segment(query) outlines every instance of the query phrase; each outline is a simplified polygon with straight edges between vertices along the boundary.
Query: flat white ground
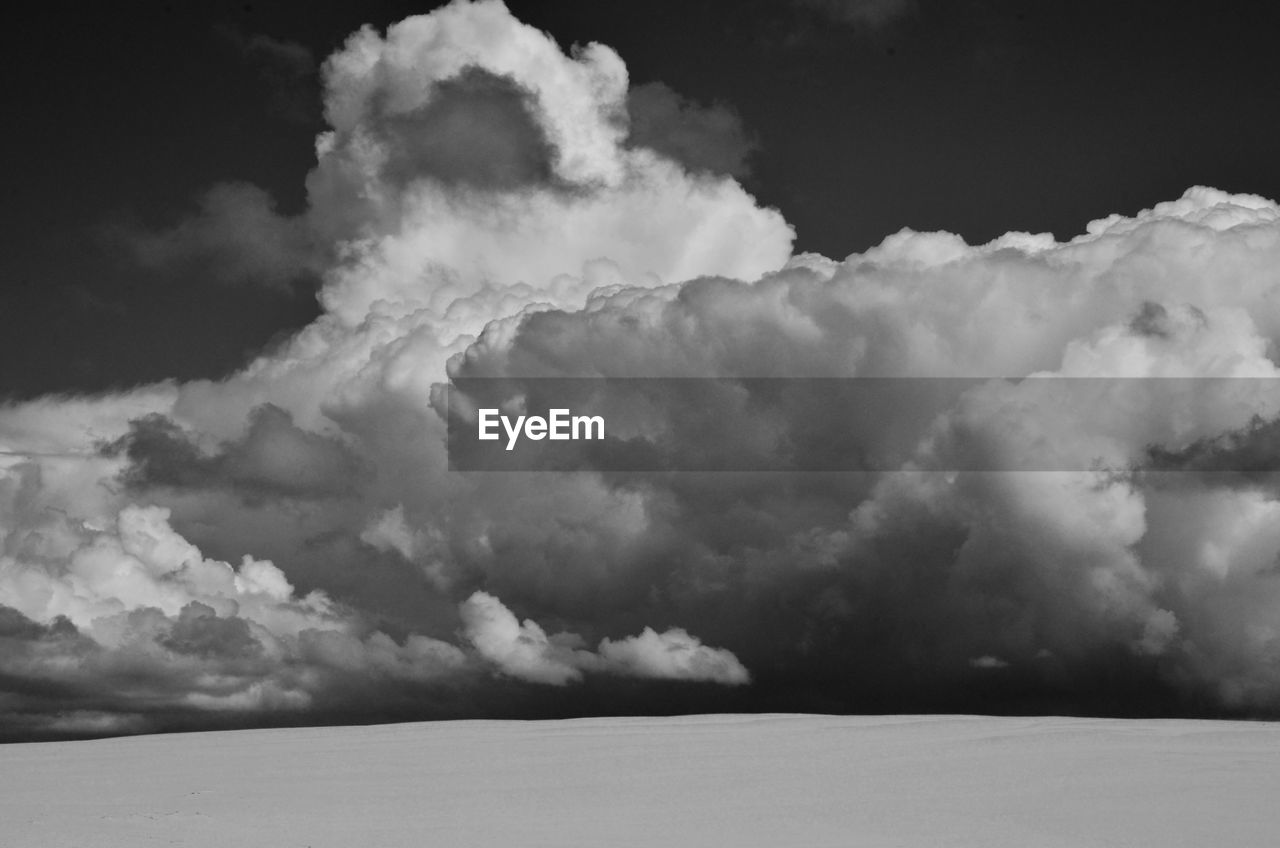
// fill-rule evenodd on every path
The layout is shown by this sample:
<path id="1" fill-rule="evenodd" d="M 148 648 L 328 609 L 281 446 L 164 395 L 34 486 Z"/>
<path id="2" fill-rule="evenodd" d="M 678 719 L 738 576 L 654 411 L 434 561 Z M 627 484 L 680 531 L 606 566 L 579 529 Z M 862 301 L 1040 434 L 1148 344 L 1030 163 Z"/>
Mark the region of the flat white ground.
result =
<path id="1" fill-rule="evenodd" d="M 82 742 L 0 746 L 0 845 L 16 848 L 194 846 L 489 848 L 681 846 L 794 848 L 888 846 L 1053 848 L 1057 846 L 1179 846 L 1239 848 L 1280 846 L 1280 726 L 1260 723 L 961 717 L 844 717 L 772 715 L 519 722 L 459 722 L 166 735 Z"/>

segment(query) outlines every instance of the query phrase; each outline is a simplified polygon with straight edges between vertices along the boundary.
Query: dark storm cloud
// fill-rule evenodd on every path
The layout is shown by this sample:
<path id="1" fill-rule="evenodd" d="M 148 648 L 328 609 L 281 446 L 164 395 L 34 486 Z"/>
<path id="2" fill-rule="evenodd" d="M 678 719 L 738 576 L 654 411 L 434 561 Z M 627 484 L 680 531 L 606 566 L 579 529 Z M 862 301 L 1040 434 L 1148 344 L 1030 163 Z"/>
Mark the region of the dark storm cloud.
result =
<path id="1" fill-rule="evenodd" d="M 254 638 L 246 620 L 234 617 L 220 618 L 211 606 L 193 601 L 182 608 L 177 619 L 166 634 L 157 640 L 158 644 L 178 654 L 186 654 L 206 658 L 220 657 L 231 658 L 250 658 L 258 656 L 262 651 L 262 645 Z"/>
<path id="2" fill-rule="evenodd" d="M 1266 420 L 1255 416 L 1245 427 L 1198 440 L 1182 448 L 1149 447 L 1149 461 L 1142 469 L 1158 472 L 1199 472 L 1193 478 L 1225 483 L 1235 481 L 1278 482 L 1280 473 L 1280 419 Z"/>
<path id="3" fill-rule="evenodd" d="M 682 96 L 660 81 L 631 88 L 627 97 L 629 124 L 628 144 L 651 149 L 680 163 L 690 170 L 744 177 L 750 174 L 750 158 L 758 146 L 747 133 L 738 114 L 727 104 L 703 105 Z"/>
<path id="4" fill-rule="evenodd" d="M 704 459 L 720 450 L 752 468 L 751 451 L 777 449 L 849 412 L 838 404 L 752 404 L 751 382 L 719 376 L 857 371 L 876 381 L 913 373 L 1031 373 L 1056 380 L 960 380 L 916 410 L 904 398 L 867 409 L 867 445 L 904 437 L 912 455 L 884 474 L 605 474 L 611 488 L 645 502 L 644 543 L 614 549 L 611 579 L 611 603 L 647 619 L 699 620 L 704 636 L 731 647 L 765 689 L 803 678 L 862 704 L 1057 702 L 1092 711 L 1110 697 L 1127 710 L 1200 703 L 1273 712 L 1274 677 L 1265 665 L 1268 612 L 1275 533 L 1265 527 L 1276 506 L 1260 492 L 1225 493 L 1192 528 L 1185 524 L 1198 495 L 1165 491 L 1132 474 L 1155 437 L 1180 444 L 1276 405 L 1275 372 L 1257 327 L 1278 328 L 1276 312 L 1224 279 L 1211 289 L 1188 268 L 1180 268 L 1177 294 L 1166 288 L 1179 248 L 1147 246 L 1116 263 L 1112 238 L 1136 245 L 1157 232 L 1175 233 L 1224 257 L 1242 248 L 1257 274 L 1275 253 L 1275 236 L 1237 242 L 1233 221 L 1257 234 L 1273 220 L 1219 207 L 1206 215 L 1172 204 L 1144 221 L 1114 219 L 1094 230 L 1097 242 L 1058 247 L 1034 237 L 1010 236 L 1017 245 L 970 248 L 943 235 L 907 234 L 837 268 L 808 261 L 750 285 L 711 279 L 689 282 L 670 298 L 603 298 L 582 312 L 540 311 L 481 339 L 450 365 L 459 383 L 476 374 L 507 378 L 534 410 L 541 380 L 586 372 L 623 379 L 676 371 L 705 381 L 646 380 L 654 394 L 618 419 L 620 428 L 652 428 Z M 544 594 L 518 562 L 543 542 L 512 524 L 488 532 L 494 560 L 486 570 L 506 599 L 534 603 Z M 1262 627 L 1257 638 L 1209 623 L 1244 614 Z M 1062 469 L 1053 471 L 955 474 L 976 459 L 982 468 Z M 682 427 L 679 416 L 696 405 L 713 429 Z M 936 429 L 904 427 L 901 419 L 937 414 Z M 1169 213 L 1201 221 L 1199 234 L 1160 217 Z M 1203 572 L 1230 572 L 1232 585 L 1215 588 Z M 558 600 L 564 614 L 590 615 L 564 594 Z M 1201 533 L 1201 547 L 1166 540 Z M 1070 300 L 1073 290 L 1096 291 L 1097 300 Z M 1100 282 L 1115 275 L 1126 283 L 1120 291 Z M 1177 302 L 1185 295 L 1216 307 Z M 561 562 L 577 558 L 557 546 Z"/>
<path id="5" fill-rule="evenodd" d="M 57 617 L 49 625 L 43 625 L 33 621 L 18 611 L 9 607 L 0 605 L 0 639 L 23 641 L 35 641 L 46 638 L 73 638 L 79 633 L 71 622 L 64 617 Z"/>
<path id="6" fill-rule="evenodd" d="M 284 647 L 255 623 L 193 600 L 172 617 L 153 607 L 138 608 L 102 623 L 95 639 L 81 633 L 64 617 L 44 626 L 7 607 L 0 607 L 0 682 L 8 697 L 0 698 L 0 740 L 110 735 L 181 728 L 238 725 L 237 716 L 295 715 L 300 708 L 331 709 L 342 702 L 341 689 L 357 686 L 375 698 L 380 692 L 392 696 L 407 682 L 419 689 L 428 680 L 440 689 L 457 657 L 420 638 L 400 644 L 382 633 L 346 634 L 325 630 L 303 630 L 300 645 Z M 325 640 L 341 640 L 342 653 L 317 651 L 312 646 Z"/>
<path id="7" fill-rule="evenodd" d="M 1170 336 L 1173 319 L 1165 306 L 1157 302 L 1147 301 L 1142 306 L 1138 314 L 1134 316 L 1129 325 L 1130 329 L 1139 334 L 1162 338 L 1166 338 Z M 1202 322 L 1207 322 L 1206 316 L 1199 310 L 1192 307 L 1192 315 Z"/>
<path id="8" fill-rule="evenodd" d="M 101 448 L 107 456 L 123 453 L 131 462 L 125 480 L 134 487 L 166 486 L 187 489 L 209 489 L 228 488 L 250 497 L 322 498 L 350 494 L 361 470 L 358 459 L 340 441 L 297 428 L 289 412 L 269 403 L 252 411 L 246 432 L 241 438 L 221 445 L 213 453 L 205 453 L 175 422 L 161 415 L 151 415 L 132 422 L 129 434 Z"/>

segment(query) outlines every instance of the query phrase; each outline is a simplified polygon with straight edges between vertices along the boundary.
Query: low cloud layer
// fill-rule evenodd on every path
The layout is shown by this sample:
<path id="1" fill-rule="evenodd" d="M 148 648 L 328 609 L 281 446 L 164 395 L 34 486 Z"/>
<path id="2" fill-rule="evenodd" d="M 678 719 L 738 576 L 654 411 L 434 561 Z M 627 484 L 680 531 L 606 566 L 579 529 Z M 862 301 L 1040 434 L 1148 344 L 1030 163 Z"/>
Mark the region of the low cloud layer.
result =
<path id="1" fill-rule="evenodd" d="M 476 592 L 460 607 L 466 636 L 480 654 L 506 673 L 521 680 L 558 685 L 580 680 L 585 670 L 643 678 L 704 681 L 735 685 L 749 683 L 750 675 L 731 652 L 706 646 L 683 630 L 675 628 L 659 634 L 647 626 L 640 635 L 617 640 L 603 639 L 596 653 L 583 649 L 584 641 L 578 634 L 559 633 L 548 636 L 537 623 L 527 620 L 522 623 L 496 598 L 484 592 Z"/>
<path id="2" fill-rule="evenodd" d="M 563 51 L 495 2 L 456 2 L 432 14 L 357 33 L 323 65 L 326 119 L 301 216 L 283 219 L 259 190 L 243 186 L 162 235 L 154 256 L 222 255 L 228 275 L 283 281 L 302 266 L 321 276 L 323 316 L 286 343 L 224 380 L 158 384 L 100 397 L 48 398 L 0 408 L 0 722 L 11 738 L 284 722 L 694 709 L 1067 711 L 1271 715 L 1280 712 L 1280 499 L 1267 474 L 1213 474 L 1218 457 L 1247 450 L 1265 470 L 1280 394 L 1256 391 L 1256 380 L 1275 378 L 1280 324 L 1280 208 L 1271 200 L 1199 187 L 1146 211 L 1100 219 L 1071 241 L 1016 231 L 979 246 L 948 233 L 904 231 L 844 260 L 791 253 L 792 231 L 778 211 L 760 207 L 734 178 L 741 155 L 698 162 L 702 142 L 644 141 L 632 88 L 622 59 L 602 44 Z M 440 407 L 449 377 L 987 377 L 947 400 L 898 468 L 862 473 L 451 473 Z M 1176 394 L 1071 393 L 1071 404 L 1047 402 L 1028 377 L 1193 378 Z M 780 417 L 724 416 L 723 444 L 759 448 L 810 437 L 817 408 Z M 737 126 L 659 91 L 664 120 L 702 130 Z M 869 439 L 901 440 L 904 409 L 884 409 L 860 422 Z M 1059 472 L 956 473 L 978 460 L 1025 468 L 1048 455 Z M 229 229 L 237 203 L 258 210 L 255 227 Z M 705 402 L 742 405 L 732 391 Z"/>

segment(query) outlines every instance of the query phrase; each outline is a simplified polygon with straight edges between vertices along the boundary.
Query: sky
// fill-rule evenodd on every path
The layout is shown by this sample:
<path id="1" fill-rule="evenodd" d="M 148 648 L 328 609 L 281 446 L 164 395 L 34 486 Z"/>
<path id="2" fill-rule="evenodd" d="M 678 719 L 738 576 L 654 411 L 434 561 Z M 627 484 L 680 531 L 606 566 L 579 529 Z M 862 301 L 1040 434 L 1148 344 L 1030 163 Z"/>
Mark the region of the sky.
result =
<path id="1" fill-rule="evenodd" d="M 1280 709 L 1280 505 L 1272 478 L 1280 244 L 1280 170 L 1272 151 L 1277 83 L 1259 3 L 1161 10 L 1112 4 L 814 0 L 653 4 L 463 1 L 447 4 L 143 4 L 78 12 L 31 8 L 4 59 L 17 126 L 0 141 L 16 175 L 2 213 L 10 244 L 0 264 L 0 644 L 0 739 L 50 738 L 219 727 L 449 718 L 760 711 L 1274 716 Z M 714 454 L 738 471 L 654 473 L 622 463 L 564 473 L 451 471 L 445 436 L 450 380 L 694 378 L 706 416 L 691 424 L 684 384 L 659 382 L 626 435 L 688 457 Z M 849 412 L 832 397 L 777 398 L 737 379 L 893 378 L 906 394 L 850 425 L 875 463 L 842 473 L 829 424 Z M 804 469 L 759 471 L 779 445 L 804 447 Z M 1067 394 L 1042 393 L 1030 375 L 1078 378 Z"/>
<path id="2" fill-rule="evenodd" d="M 1199 184 L 1275 197 L 1280 193 L 1280 171 L 1269 142 L 1277 130 L 1277 86 L 1262 3 L 1238 2 L 1155 11 L 1140 4 L 1061 2 L 869 2 L 883 12 L 859 18 L 859 3 L 701 0 L 652 4 L 543 0 L 511 4 L 515 15 L 550 34 L 563 46 L 599 40 L 620 52 L 635 83 L 661 83 L 696 103 L 722 105 L 737 117 L 746 148 L 744 184 L 766 205 L 778 207 L 797 230 L 797 247 L 838 259 L 870 247 L 903 227 L 954 232 L 976 244 L 1013 229 L 1074 237 L 1088 221 L 1116 212 L 1132 214 Z M 384 26 L 432 7 L 427 3 L 144 3 L 121 8 L 28 6 L 16 14 L 23 35 L 3 55 L 6 77 L 27 82 L 6 88 L 7 111 L 22 118 L 2 140 L 5 159 L 34 170 L 10 183 L 3 212 L 9 247 L 0 261 L 0 312 L 25 316 L 0 339 L 0 394 L 25 398 L 52 391 L 95 391 L 167 378 L 217 378 L 316 316 L 314 276 L 271 285 L 219 285 L 219 274 L 196 262 L 160 267 L 141 262 L 110 235 L 124 226 L 159 231 L 192 214 L 211 185 L 242 181 L 262 187 L 283 212 L 300 210 L 321 119 L 318 64 L 363 23 Z"/>

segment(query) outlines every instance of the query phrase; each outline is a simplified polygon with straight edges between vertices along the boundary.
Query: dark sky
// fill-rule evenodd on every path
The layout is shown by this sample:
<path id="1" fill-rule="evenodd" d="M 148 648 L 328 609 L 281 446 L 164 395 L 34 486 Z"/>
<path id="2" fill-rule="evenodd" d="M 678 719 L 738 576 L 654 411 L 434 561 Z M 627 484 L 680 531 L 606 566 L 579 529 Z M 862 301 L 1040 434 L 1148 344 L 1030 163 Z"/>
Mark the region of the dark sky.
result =
<path id="1" fill-rule="evenodd" d="M 1113 212 L 1132 213 L 1196 184 L 1280 196 L 1279 82 L 1266 3 L 1136 4 L 1075 2 L 925 1 L 882 28 L 842 24 L 812 7 L 777 0 L 602 3 L 595 0 L 514 0 L 516 16 L 552 33 L 565 45 L 596 40 L 614 47 L 628 64 L 634 84 L 659 80 L 687 97 L 732 105 L 758 145 L 747 187 L 796 226 L 799 248 L 838 257 L 867 248 L 901 227 L 950 230 L 980 243 L 1008 230 L 1051 231 L 1062 239 L 1081 232 L 1086 222 Z M 317 79 L 266 66 L 249 46 L 258 35 L 299 45 L 321 60 L 363 22 L 380 27 L 433 6 L 429 3 L 143 3 L 29 7 L 13 21 L 4 54 L 7 127 L 2 142 L 9 175 L 2 212 L 7 247 L 0 256 L 0 396 L 27 397 L 46 392 L 89 391 L 159 379 L 219 376 L 316 314 L 313 282 L 298 281 L 290 288 L 220 283 L 206 266 L 142 268 L 111 234 L 123 227 L 164 229 L 192 213 L 200 193 L 220 181 L 246 181 L 267 189 L 286 213 L 300 210 L 320 117 Z"/>

